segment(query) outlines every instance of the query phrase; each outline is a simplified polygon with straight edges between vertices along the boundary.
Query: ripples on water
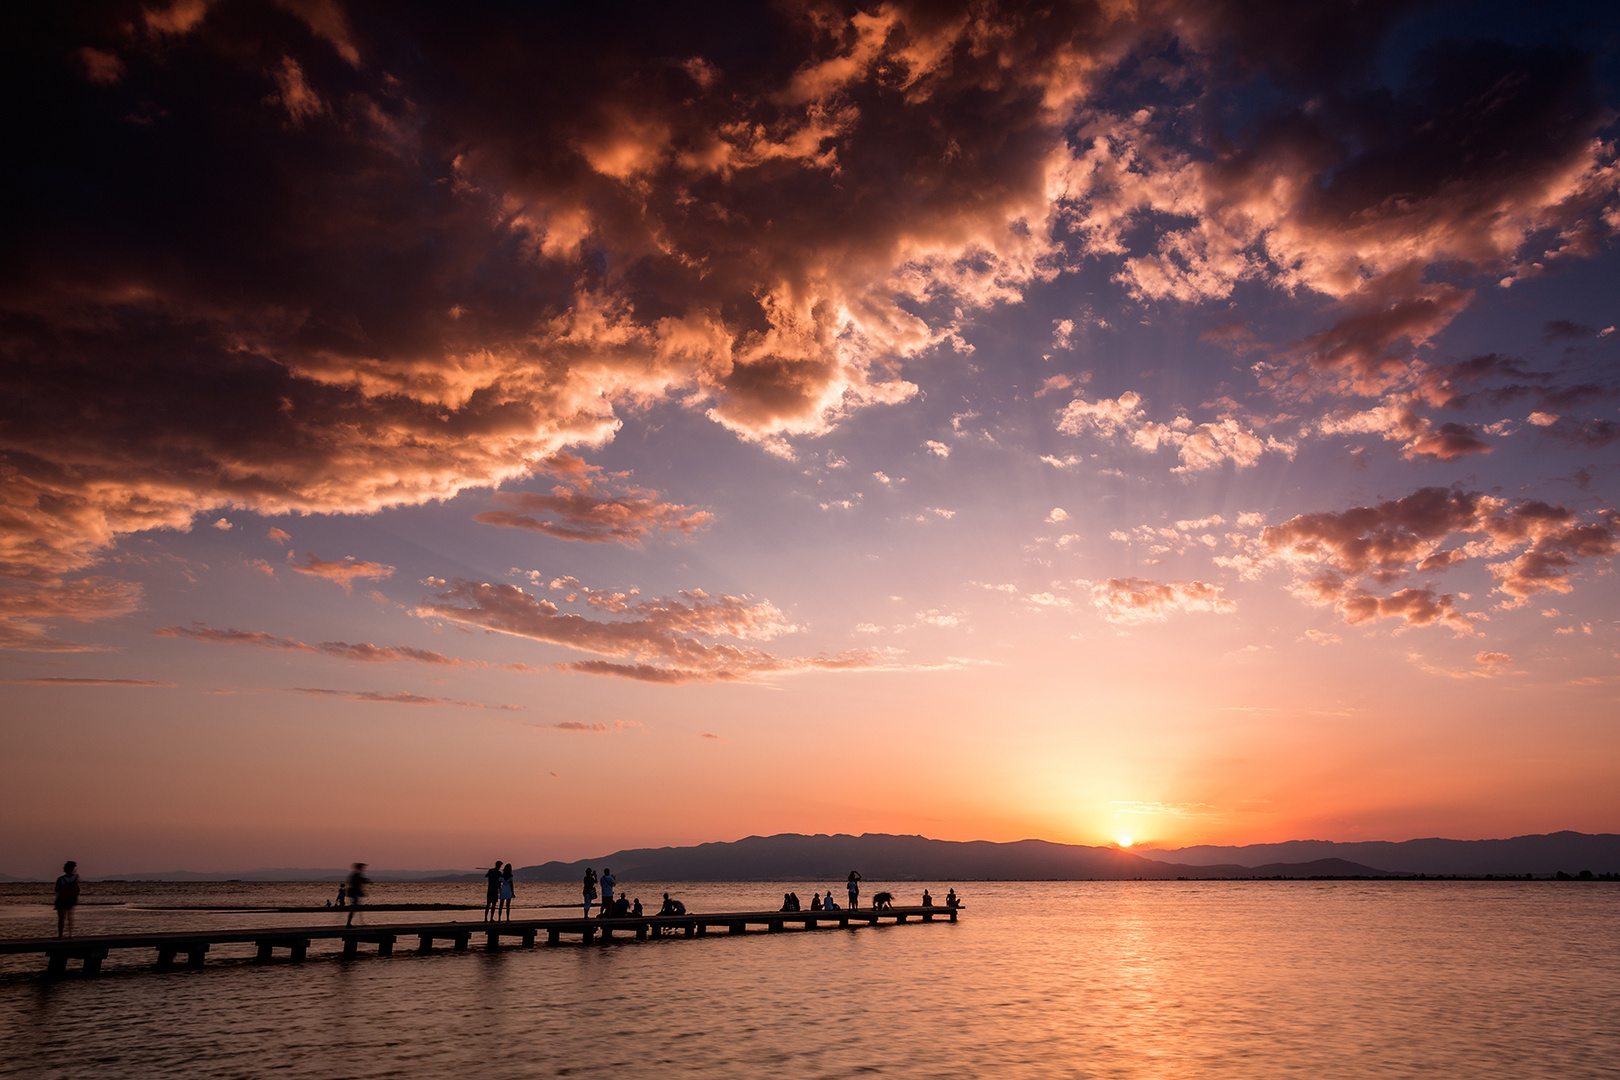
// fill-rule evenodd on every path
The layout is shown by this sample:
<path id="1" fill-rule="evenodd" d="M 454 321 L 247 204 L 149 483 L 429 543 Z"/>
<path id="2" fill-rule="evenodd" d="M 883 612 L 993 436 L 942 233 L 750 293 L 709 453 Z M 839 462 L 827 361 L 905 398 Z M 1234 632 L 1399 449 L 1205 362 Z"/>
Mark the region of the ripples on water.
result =
<path id="1" fill-rule="evenodd" d="M 344 963 L 328 949 L 303 964 L 250 965 L 247 948 L 211 952 L 205 970 L 152 974 L 149 954 L 112 956 L 103 977 L 44 983 L 33 959 L 0 973 L 0 1077 L 437 1077 L 494 1080 L 510 1077 L 854 1077 L 1620 1077 L 1620 887 L 1567 882 L 1114 883 L 969 883 L 962 922 L 543 949 L 367 957 Z M 306 903 L 336 886 L 86 886 L 86 900 L 132 898 L 143 903 Z M 80 933 L 207 926 L 262 926 L 331 921 L 325 916 L 152 912 L 130 907 L 83 908 Z M 685 885 L 675 891 L 698 911 L 775 907 L 786 887 L 809 897 L 817 884 Z M 51 913 L 8 885 L 0 897 L 0 936 L 25 936 L 53 929 Z M 479 901 L 481 886 L 375 885 L 374 901 Z M 560 914 L 523 907 L 572 899 L 573 887 L 520 885 L 518 918 Z M 630 887 L 647 902 L 670 886 Z M 373 913 L 372 922 L 413 920 L 413 915 Z M 921 886 L 890 886 L 908 903 Z"/>

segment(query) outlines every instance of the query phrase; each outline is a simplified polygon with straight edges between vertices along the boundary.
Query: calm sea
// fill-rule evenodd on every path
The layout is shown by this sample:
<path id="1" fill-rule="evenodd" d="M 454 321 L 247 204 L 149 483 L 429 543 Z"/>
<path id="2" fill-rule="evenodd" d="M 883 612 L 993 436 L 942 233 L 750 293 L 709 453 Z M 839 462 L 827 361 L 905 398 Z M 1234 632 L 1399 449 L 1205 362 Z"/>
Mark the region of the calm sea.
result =
<path id="1" fill-rule="evenodd" d="M 113 956 L 101 978 L 44 982 L 33 959 L 0 968 L 0 1075 L 35 1078 L 246 1077 L 638 1078 L 643 1077 L 1294 1077 L 1620 1077 L 1620 887 L 1605 883 L 1162 882 L 1158 883 L 968 883 L 961 923 L 523 949 L 340 959 L 331 945 L 303 964 L 252 965 L 247 949 L 215 949 L 203 971 L 150 972 L 150 955 Z M 161 905 L 320 903 L 336 886 L 318 885 L 88 885 L 79 932 L 300 924 L 330 917 L 152 910 Z M 698 911 L 776 907 L 786 887 L 807 899 L 819 884 L 629 885 L 652 908 L 667 888 Z M 0 886 L 0 937 L 30 936 L 54 929 L 43 886 Z M 481 902 L 481 885 L 375 885 L 375 902 Z M 538 917 L 576 894 L 573 886 L 522 885 L 515 914 Z M 891 886 L 905 903 L 917 900 L 921 886 Z"/>

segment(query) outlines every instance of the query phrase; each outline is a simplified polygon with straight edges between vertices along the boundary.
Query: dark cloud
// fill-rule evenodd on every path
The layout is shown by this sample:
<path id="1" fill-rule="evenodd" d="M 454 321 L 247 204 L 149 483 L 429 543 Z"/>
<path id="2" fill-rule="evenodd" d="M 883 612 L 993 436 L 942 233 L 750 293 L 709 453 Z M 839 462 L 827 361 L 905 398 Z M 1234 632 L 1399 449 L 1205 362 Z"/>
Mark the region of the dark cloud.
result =
<path id="1" fill-rule="evenodd" d="M 202 642 L 311 653 L 355 662 L 378 663 L 405 661 L 453 667 L 486 667 L 484 662 L 460 659 L 435 651 L 406 646 L 378 646 L 373 644 L 331 641 L 312 644 L 260 631 L 221 630 L 198 623 L 188 627 L 180 626 L 163 627 L 152 631 L 157 636 L 188 639 Z"/>
<path id="2" fill-rule="evenodd" d="M 1259 541 L 1266 558 L 1294 566 L 1297 592 L 1315 602 L 1337 608 L 1349 623 L 1394 616 L 1416 626 L 1442 622 L 1466 632 L 1475 617 L 1457 611 L 1452 595 L 1438 593 L 1431 587 L 1406 587 L 1382 598 L 1364 587 L 1363 581 L 1387 585 L 1417 572 L 1439 572 L 1470 559 L 1514 557 L 1486 565 L 1510 604 L 1543 590 L 1569 592 L 1573 587 L 1569 580 L 1583 562 L 1613 555 L 1620 537 L 1616 513 L 1607 510 L 1584 522 L 1571 509 L 1539 500 L 1508 501 L 1482 493 L 1431 487 L 1371 506 L 1301 515 L 1261 530 Z"/>
<path id="3" fill-rule="evenodd" d="M 358 702 L 384 704 L 401 704 L 419 706 L 448 706 L 505 711 L 522 711 L 524 707 L 513 705 L 487 705 L 454 699 L 421 695 L 410 692 L 356 691 L 326 688 L 290 687 L 288 691 L 312 696 L 329 697 Z"/>
<path id="4" fill-rule="evenodd" d="M 135 679 L 108 678 L 58 677 L 38 677 L 17 679 L 0 679 L 0 683 L 11 685 L 69 686 L 109 686 L 146 688 L 155 687 L 173 688 L 176 684 L 169 682 Z"/>
<path id="5" fill-rule="evenodd" d="M 1595 328 L 1565 320 L 1560 319 L 1546 322 L 1543 328 L 1543 339 L 1548 342 L 1585 340 L 1598 334 Z"/>
<path id="6" fill-rule="evenodd" d="M 1558 257 L 1593 253 L 1615 199 L 1611 153 L 1595 135 L 1606 121 L 1586 56 L 1567 50 L 1470 43 L 1434 46 L 1399 92 L 1375 89 L 1375 55 L 1404 5 L 1361 4 L 1354 15 L 1290 4 L 890 4 L 868 11 L 821 3 L 462 8 L 327 0 L 188 0 L 168 6 L 25 5 L 11 13 L 0 80 L 11 166 L 0 179 L 0 481 L 0 572 L 44 583 L 84 569 L 123 533 L 190 526 L 199 511 L 364 512 L 519 479 L 562 447 L 607 441 L 630 411 L 672 401 L 785 453 L 782 437 L 825 431 L 852 411 L 913 396 L 900 365 L 960 340 L 963 321 L 1091 258 L 1117 268 L 1120 285 L 1143 299 L 1211 300 L 1250 280 L 1332 301 L 1327 327 L 1274 350 L 1273 386 L 1382 391 L 1475 295 L 1460 274 L 1532 275 Z M 615 536 L 601 518 L 647 509 L 578 491 L 492 512 L 523 528 Z M 1216 111 L 1179 108 L 1269 80 L 1283 92 L 1236 125 Z M 1178 108 L 1139 110 L 1119 97 L 1171 57 L 1177 70 L 1156 83 Z M 1433 457 L 1478 449 L 1465 432 L 1440 429 Z"/>

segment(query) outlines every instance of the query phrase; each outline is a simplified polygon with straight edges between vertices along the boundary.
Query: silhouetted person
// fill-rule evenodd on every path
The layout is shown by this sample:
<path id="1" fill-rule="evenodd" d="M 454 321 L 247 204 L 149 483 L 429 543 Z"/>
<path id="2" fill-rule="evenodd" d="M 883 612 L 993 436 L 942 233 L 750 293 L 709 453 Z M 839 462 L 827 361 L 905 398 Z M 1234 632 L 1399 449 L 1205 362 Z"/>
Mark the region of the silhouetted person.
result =
<path id="1" fill-rule="evenodd" d="M 605 916 L 614 906 L 614 891 L 617 879 L 611 874 L 611 869 L 605 867 L 600 880 L 602 892 L 601 910 Z"/>
<path id="2" fill-rule="evenodd" d="M 955 909 L 961 906 L 960 901 L 952 887 L 948 892 L 945 903 L 947 908 L 951 909 Z"/>
<path id="3" fill-rule="evenodd" d="M 347 883 L 339 884 L 336 899 L 336 905 L 340 910 L 346 906 L 347 894 Z M 330 901 L 328 901 L 328 906 L 332 906 Z"/>
<path id="4" fill-rule="evenodd" d="M 859 904 L 859 884 L 863 879 L 858 872 L 851 870 L 847 881 L 848 904 L 851 910 L 858 908 Z"/>
<path id="5" fill-rule="evenodd" d="M 639 918 L 643 916 L 643 908 L 640 900 L 637 897 L 632 905 L 631 912 L 632 917 Z"/>
<path id="6" fill-rule="evenodd" d="M 492 868 L 486 871 L 486 897 L 485 922 L 490 921 L 496 916 L 501 896 L 502 872 L 502 864 L 501 860 L 496 860 Z"/>
<path id="7" fill-rule="evenodd" d="M 829 890 L 823 903 L 823 910 L 841 910 L 837 904 L 831 891 Z"/>
<path id="8" fill-rule="evenodd" d="M 928 890 L 925 889 L 922 899 L 922 906 L 926 907 L 930 907 L 934 906 L 932 897 Z"/>
<path id="9" fill-rule="evenodd" d="M 778 910 L 786 912 L 795 910 L 793 905 L 792 894 L 785 892 L 782 907 Z"/>
<path id="10" fill-rule="evenodd" d="M 598 880 L 594 868 L 587 868 L 583 880 L 583 915 L 588 918 L 598 895 Z"/>
<path id="11" fill-rule="evenodd" d="M 809 910 L 816 911 L 823 910 L 823 903 L 821 898 L 821 894 L 818 892 L 814 894 Z"/>
<path id="12" fill-rule="evenodd" d="M 355 916 L 358 912 L 365 892 L 365 887 L 370 881 L 362 874 L 367 864 L 356 862 L 353 866 L 347 883 L 348 887 L 349 910 L 346 925 L 352 925 Z"/>
<path id="13" fill-rule="evenodd" d="M 55 886 L 54 906 L 57 914 L 58 923 L 57 938 L 72 930 L 72 914 L 79 901 L 80 889 L 80 878 L 76 871 L 76 862 L 70 860 L 63 864 L 63 873 L 56 879 Z"/>
<path id="14" fill-rule="evenodd" d="M 686 914 L 686 909 L 683 902 L 672 899 L 666 891 L 663 895 L 663 904 L 658 914 L 665 915 L 680 916 Z"/>
<path id="15" fill-rule="evenodd" d="M 500 889 L 500 901 L 501 913 L 506 920 L 510 921 L 511 904 L 515 896 L 512 864 L 508 861 L 502 871 Z"/>
<path id="16" fill-rule="evenodd" d="M 628 897 L 622 895 L 612 902 L 610 909 L 604 895 L 603 915 L 610 915 L 615 918 L 627 918 L 630 914 L 630 902 Z"/>

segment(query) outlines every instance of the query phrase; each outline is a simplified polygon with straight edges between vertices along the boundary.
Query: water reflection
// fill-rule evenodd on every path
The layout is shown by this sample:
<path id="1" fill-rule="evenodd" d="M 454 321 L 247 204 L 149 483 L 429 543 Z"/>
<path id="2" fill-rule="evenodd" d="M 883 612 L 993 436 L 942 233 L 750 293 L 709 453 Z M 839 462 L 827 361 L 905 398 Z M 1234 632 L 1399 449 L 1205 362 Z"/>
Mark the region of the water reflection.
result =
<path id="1" fill-rule="evenodd" d="M 972 883 L 961 923 L 484 952 L 414 954 L 261 966 L 210 954 L 208 968 L 160 975 L 110 964 L 104 977 L 45 985 L 31 977 L 0 977 L 0 1076 L 77 1077 L 90 1070 L 115 1076 L 469 1076 L 760 1077 L 1156 1077 L 1615 1076 L 1620 999 L 1620 889 L 1538 883 Z M 668 889 L 698 911 L 764 905 L 794 883 L 727 886 L 636 883 L 643 896 Z M 215 925 L 244 924 L 255 915 L 144 912 L 136 906 L 85 910 L 107 929 L 208 919 Z M 514 918 L 553 901 L 577 908 L 575 885 L 524 887 Z M 289 886 L 209 887 L 208 903 L 228 894 L 254 904 L 286 897 Z M 448 898 L 455 886 L 374 886 L 374 899 Z M 165 895 L 198 899 L 195 885 Z"/>

